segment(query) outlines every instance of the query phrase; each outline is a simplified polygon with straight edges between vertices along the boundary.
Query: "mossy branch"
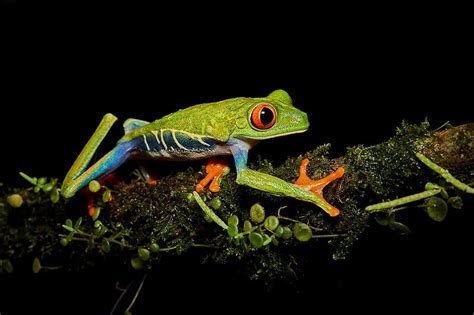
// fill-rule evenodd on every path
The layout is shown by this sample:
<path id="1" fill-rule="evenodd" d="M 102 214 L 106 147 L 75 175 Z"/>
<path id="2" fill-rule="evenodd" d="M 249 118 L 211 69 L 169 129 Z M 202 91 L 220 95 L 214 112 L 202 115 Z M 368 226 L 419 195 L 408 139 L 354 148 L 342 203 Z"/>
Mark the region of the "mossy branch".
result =
<path id="1" fill-rule="evenodd" d="M 106 190 L 112 197 L 103 198 L 101 191 L 96 191 L 97 210 L 92 218 L 88 216 L 84 200 L 80 197 L 66 202 L 57 196 L 57 180 L 21 175 L 35 187 L 6 189 L 0 203 L 0 271 L 12 273 L 17 262 L 27 259 L 41 259 L 52 265 L 61 265 L 66 269 L 81 269 L 93 265 L 94 260 L 130 261 L 129 267 L 137 269 L 152 268 L 163 260 L 192 251 L 199 251 L 204 262 L 239 263 L 252 277 L 273 281 L 294 273 L 295 259 L 304 260 L 305 255 L 295 249 L 302 246 L 319 247 L 318 239 L 330 239 L 333 259 L 343 259 L 353 242 L 361 235 L 369 224 L 372 211 L 378 212 L 377 222 L 405 234 L 409 232 L 409 228 L 395 220 L 395 213 L 402 209 L 416 209 L 422 205 L 433 220 L 442 221 L 448 208 L 461 208 L 465 194 L 473 189 L 467 185 L 473 181 L 474 157 L 474 123 L 440 131 L 431 131 L 427 123 L 412 126 L 403 122 L 392 138 L 383 143 L 368 147 L 362 145 L 349 148 L 343 157 L 329 158 L 329 145 L 318 146 L 312 151 L 297 157 L 290 157 L 281 165 L 275 166 L 268 159 L 258 159 L 249 166 L 253 169 L 292 182 L 297 178 L 299 165 L 304 158 L 309 158 L 308 175 L 314 178 L 323 177 L 343 165 L 347 171 L 343 178 L 325 188 L 325 198 L 342 211 L 338 217 L 332 218 L 312 204 L 288 198 L 275 197 L 235 183 L 235 174 L 231 172 L 221 180 L 221 191 L 217 194 L 206 192 L 200 196 L 197 203 L 192 193 L 196 184 L 202 177 L 203 166 L 195 164 L 184 170 L 172 170 L 155 185 L 149 185 L 141 180 L 128 178 Z M 83 218 L 77 227 L 72 225 L 72 219 Z M 428 182 L 438 183 L 425 191 Z M 279 210 L 285 206 L 285 216 L 280 216 Z M 393 209 L 403 203 L 404 207 Z"/>

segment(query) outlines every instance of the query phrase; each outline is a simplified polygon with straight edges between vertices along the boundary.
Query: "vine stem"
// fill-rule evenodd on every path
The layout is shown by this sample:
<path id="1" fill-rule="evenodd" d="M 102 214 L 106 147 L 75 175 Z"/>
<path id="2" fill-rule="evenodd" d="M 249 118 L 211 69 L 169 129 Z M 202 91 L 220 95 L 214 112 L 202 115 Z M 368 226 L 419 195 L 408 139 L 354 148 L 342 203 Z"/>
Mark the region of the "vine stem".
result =
<path id="1" fill-rule="evenodd" d="M 381 211 L 392 208 L 409 203 L 427 198 L 428 197 L 433 196 L 441 192 L 439 188 L 430 190 L 415 194 L 396 199 L 389 201 L 370 205 L 365 208 L 366 211 L 373 211 L 371 212 Z"/>
<path id="2" fill-rule="evenodd" d="M 462 182 L 450 174 L 448 170 L 443 168 L 432 161 L 424 155 L 421 153 L 416 153 L 417 158 L 427 166 L 434 171 L 440 175 L 449 183 L 450 183 L 462 191 L 472 194 L 474 194 L 474 188 L 473 188 Z"/>
<path id="3" fill-rule="evenodd" d="M 300 221 L 289 217 L 283 216 L 280 213 L 281 210 L 287 207 L 285 206 L 283 207 L 281 207 L 278 209 L 277 216 L 279 219 L 285 220 L 296 223 L 304 223 Z M 324 229 L 314 227 L 310 225 L 306 224 L 309 227 L 315 231 L 321 232 L 319 231 L 324 231 Z"/>
<path id="4" fill-rule="evenodd" d="M 348 235 L 349 234 L 326 234 L 324 235 L 313 235 L 312 238 L 327 238 L 344 237 Z"/>
<path id="5" fill-rule="evenodd" d="M 142 279 L 138 288 L 130 304 L 125 311 L 124 314 L 131 314 L 130 311 L 130 310 L 133 306 L 141 291 L 144 284 L 144 282 L 147 276 L 147 274 L 145 274 Z"/>

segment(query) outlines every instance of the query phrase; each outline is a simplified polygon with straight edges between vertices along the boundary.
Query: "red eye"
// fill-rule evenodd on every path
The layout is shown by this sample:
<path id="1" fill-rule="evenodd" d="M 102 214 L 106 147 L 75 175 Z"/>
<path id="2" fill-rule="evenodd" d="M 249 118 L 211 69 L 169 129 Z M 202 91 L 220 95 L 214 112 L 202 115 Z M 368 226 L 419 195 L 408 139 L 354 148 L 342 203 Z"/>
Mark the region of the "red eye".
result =
<path id="1" fill-rule="evenodd" d="M 253 110 L 251 116 L 251 122 L 253 126 L 259 129 L 267 129 L 271 127 L 275 124 L 276 118 L 276 110 L 271 105 L 267 104 L 258 104 Z"/>

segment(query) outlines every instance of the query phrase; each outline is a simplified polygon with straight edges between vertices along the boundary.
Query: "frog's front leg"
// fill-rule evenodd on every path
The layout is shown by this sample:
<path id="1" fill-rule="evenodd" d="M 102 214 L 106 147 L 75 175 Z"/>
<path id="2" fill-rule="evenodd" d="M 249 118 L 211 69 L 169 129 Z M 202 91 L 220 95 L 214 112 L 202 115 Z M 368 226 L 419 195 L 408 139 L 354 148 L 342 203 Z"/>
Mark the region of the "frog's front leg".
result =
<path id="1" fill-rule="evenodd" d="M 248 151 L 251 147 L 245 141 L 237 140 L 231 145 L 231 150 L 235 161 L 237 172 L 237 184 L 244 185 L 279 196 L 289 197 L 313 203 L 321 208 L 331 216 L 338 216 L 339 210 L 328 203 L 324 198 L 322 194 L 322 189 L 330 182 L 342 176 L 344 172 L 342 168 L 323 179 L 318 181 L 313 181 L 306 176 L 306 171 L 307 161 L 304 161 L 300 170 L 300 177 L 295 184 L 289 183 L 279 178 L 263 173 L 252 170 L 247 167 L 247 163 Z"/>
<path id="2" fill-rule="evenodd" d="M 218 158 L 213 158 L 209 160 L 206 167 L 206 171 L 207 175 L 197 184 L 195 190 L 199 193 L 203 192 L 205 187 L 211 182 L 209 186 L 209 190 L 215 193 L 220 191 L 220 187 L 219 184 L 220 178 L 228 173 L 230 169 L 225 159 L 221 157 L 216 157 Z"/>

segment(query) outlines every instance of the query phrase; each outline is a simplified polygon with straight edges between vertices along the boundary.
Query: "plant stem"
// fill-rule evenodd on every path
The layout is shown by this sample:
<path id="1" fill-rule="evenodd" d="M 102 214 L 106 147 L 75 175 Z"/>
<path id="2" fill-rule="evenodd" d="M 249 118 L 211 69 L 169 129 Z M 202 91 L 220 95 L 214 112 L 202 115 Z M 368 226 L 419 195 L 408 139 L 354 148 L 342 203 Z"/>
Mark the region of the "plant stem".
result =
<path id="1" fill-rule="evenodd" d="M 374 211 L 372 212 L 381 211 L 387 209 L 388 209 L 402 205 L 416 201 L 427 198 L 428 197 L 433 196 L 441 192 L 441 190 L 437 189 L 432 189 L 434 190 L 430 190 L 423 192 L 407 196 L 389 201 L 375 204 L 367 206 L 365 209 L 367 211 Z"/>
<path id="2" fill-rule="evenodd" d="M 110 313 L 110 315 L 113 315 L 115 311 L 115 310 L 119 304 L 122 299 L 125 295 L 133 283 L 135 281 L 131 281 L 127 286 L 125 289 L 120 289 L 122 292 L 114 305 Z"/>
<path id="3" fill-rule="evenodd" d="M 147 275 L 146 273 L 143 277 L 139 286 L 130 304 L 125 311 L 124 314 L 131 314 L 130 311 L 130 310 L 133 306 L 134 302 L 135 303 L 138 296 L 142 288 Z"/>
<path id="4" fill-rule="evenodd" d="M 474 194 L 474 188 L 471 187 L 460 181 L 450 174 L 449 171 L 436 164 L 421 153 L 416 153 L 417 158 L 421 160 L 424 164 L 434 171 L 439 174 L 449 183 L 450 183 L 462 191 L 472 194 Z"/>
<path id="5" fill-rule="evenodd" d="M 178 247 L 177 246 L 173 246 L 171 247 L 163 248 L 159 248 L 158 252 L 159 251 L 165 252 L 174 250 Z"/>
<path id="6" fill-rule="evenodd" d="M 227 230 L 228 228 L 227 224 L 223 221 L 216 215 L 214 211 L 207 206 L 196 191 L 193 191 L 193 195 L 198 204 L 201 208 L 213 221 L 224 229 Z"/>
<path id="7" fill-rule="evenodd" d="M 278 218 L 284 220 L 290 221 L 296 223 L 304 223 L 300 221 L 295 219 L 279 215 L 278 214 Z M 324 231 L 324 229 L 314 227 L 305 223 L 309 227 L 315 231 Z"/>
<path id="8" fill-rule="evenodd" d="M 346 234 L 326 234 L 324 235 L 313 235 L 312 238 L 327 238 L 344 237 L 348 235 Z"/>
<path id="9" fill-rule="evenodd" d="M 200 248 L 204 248 L 219 249 L 219 247 L 214 245 L 206 244 L 193 243 L 192 247 Z"/>

